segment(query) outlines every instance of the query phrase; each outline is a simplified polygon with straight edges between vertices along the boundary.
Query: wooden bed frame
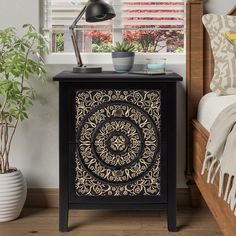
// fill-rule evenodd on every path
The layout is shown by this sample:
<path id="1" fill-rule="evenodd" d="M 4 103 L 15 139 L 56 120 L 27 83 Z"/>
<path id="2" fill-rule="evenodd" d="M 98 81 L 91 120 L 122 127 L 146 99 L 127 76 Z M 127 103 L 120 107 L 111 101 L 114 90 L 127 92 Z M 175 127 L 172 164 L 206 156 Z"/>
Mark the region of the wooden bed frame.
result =
<path id="1" fill-rule="evenodd" d="M 187 5 L 187 87 L 187 151 L 186 170 L 187 184 L 190 190 L 191 203 L 194 206 L 198 205 L 199 201 L 199 191 L 206 202 L 214 217 L 221 229 L 224 235 L 231 236 L 236 235 L 236 217 L 230 209 L 229 206 L 223 199 L 218 197 L 218 178 L 213 185 L 206 182 L 206 174 L 202 176 L 201 173 L 202 164 L 205 154 L 205 149 L 209 134 L 207 130 L 196 120 L 197 114 L 197 106 L 202 96 L 210 91 L 210 83 L 213 73 L 214 63 L 210 46 L 208 35 L 204 29 L 201 19 L 203 14 L 203 10 L 204 0 L 188 0 Z M 236 15 L 236 5 L 233 10 L 229 12 L 229 15 Z"/>

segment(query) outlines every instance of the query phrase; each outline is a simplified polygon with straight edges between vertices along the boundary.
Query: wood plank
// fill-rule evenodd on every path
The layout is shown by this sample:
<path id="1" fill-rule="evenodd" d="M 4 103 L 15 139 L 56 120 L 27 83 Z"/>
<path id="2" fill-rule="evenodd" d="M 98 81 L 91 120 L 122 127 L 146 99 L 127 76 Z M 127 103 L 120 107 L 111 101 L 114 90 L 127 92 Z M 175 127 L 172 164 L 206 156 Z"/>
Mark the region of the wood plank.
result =
<path id="1" fill-rule="evenodd" d="M 219 179 L 217 175 L 216 179 L 214 184 L 207 184 L 206 180 L 207 178 L 207 174 L 201 175 L 202 164 L 204 160 L 206 146 L 208 137 L 207 132 L 201 124 L 194 120 L 193 127 L 194 127 L 193 134 L 193 152 L 194 158 L 193 162 L 194 170 L 194 179 L 203 197 L 212 213 L 221 229 L 225 236 L 231 236 L 236 235 L 236 217 L 231 210 L 229 206 L 223 199 L 218 197 L 218 185 Z"/>
<path id="2" fill-rule="evenodd" d="M 72 236 L 78 235 L 83 236 L 170 236 L 174 234 L 167 231 L 166 216 L 166 211 L 71 211 L 69 225 L 70 232 L 65 235 Z M 31 235 L 46 236 L 51 236 L 64 235 L 58 232 L 58 208 L 30 209 L 25 209 L 19 219 L 14 221 L 0 224 L 0 235 L 9 236 L 27 236 Z M 208 236 L 222 236 L 217 225 L 206 207 L 201 209 L 179 208 L 177 221 L 179 229 L 178 235 L 185 236 L 197 236 L 201 235 Z"/>
<path id="3" fill-rule="evenodd" d="M 188 181 L 187 183 L 189 186 L 192 185 L 192 134 L 191 123 L 193 118 L 196 117 L 196 113 L 199 100 L 203 95 L 203 26 L 201 20 L 203 13 L 203 0 L 187 0 L 186 10 L 187 14 L 186 19 L 187 28 L 186 39 L 186 75 L 187 97 L 187 102 L 186 106 L 187 114 L 187 132 L 186 145 L 187 149 L 186 158 L 186 176 Z"/>

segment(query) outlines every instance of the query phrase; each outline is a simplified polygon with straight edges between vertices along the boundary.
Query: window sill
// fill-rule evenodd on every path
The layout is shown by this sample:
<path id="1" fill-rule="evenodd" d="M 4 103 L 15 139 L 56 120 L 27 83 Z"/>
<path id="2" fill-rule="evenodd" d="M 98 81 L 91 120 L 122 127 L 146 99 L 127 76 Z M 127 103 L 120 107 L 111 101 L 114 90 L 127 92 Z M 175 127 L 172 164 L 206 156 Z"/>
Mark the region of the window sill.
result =
<path id="1" fill-rule="evenodd" d="M 166 58 L 167 60 L 167 64 L 185 64 L 186 62 L 186 54 L 184 53 L 175 53 L 177 54 L 169 53 L 136 53 L 134 63 L 137 64 L 145 64 L 145 59 L 150 58 Z M 107 65 L 112 64 L 112 60 L 111 55 L 110 53 L 81 53 L 82 59 L 84 64 L 99 65 Z M 45 57 L 45 62 L 47 65 L 62 64 L 66 65 L 67 64 L 76 64 L 76 59 L 74 54 L 72 53 L 51 53 Z"/>

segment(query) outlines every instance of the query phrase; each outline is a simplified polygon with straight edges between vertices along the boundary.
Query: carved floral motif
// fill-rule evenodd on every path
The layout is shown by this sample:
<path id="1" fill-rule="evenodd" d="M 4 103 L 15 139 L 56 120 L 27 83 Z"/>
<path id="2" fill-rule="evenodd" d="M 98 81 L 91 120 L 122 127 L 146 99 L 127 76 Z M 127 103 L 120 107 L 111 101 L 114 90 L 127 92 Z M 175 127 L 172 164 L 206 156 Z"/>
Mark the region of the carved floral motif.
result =
<path id="1" fill-rule="evenodd" d="M 91 90 L 87 91 L 79 90 L 76 95 L 76 131 L 77 137 L 76 160 L 76 189 L 78 195 L 101 196 L 105 196 L 112 195 L 116 196 L 151 195 L 160 195 L 160 148 L 161 106 L 160 91 L 129 90 Z"/>

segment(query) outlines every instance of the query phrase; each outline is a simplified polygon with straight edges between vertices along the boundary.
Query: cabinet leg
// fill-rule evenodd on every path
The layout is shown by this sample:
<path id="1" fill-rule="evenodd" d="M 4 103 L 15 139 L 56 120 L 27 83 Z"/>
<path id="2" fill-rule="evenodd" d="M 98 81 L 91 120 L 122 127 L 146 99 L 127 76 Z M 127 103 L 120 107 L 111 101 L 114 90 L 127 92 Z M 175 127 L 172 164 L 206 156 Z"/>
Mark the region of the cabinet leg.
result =
<path id="1" fill-rule="evenodd" d="M 66 210 L 64 207 L 64 209 L 60 207 L 59 212 L 59 231 L 62 232 L 68 232 L 68 207 Z"/>
<path id="2" fill-rule="evenodd" d="M 177 231 L 176 222 L 176 205 L 174 204 L 168 204 L 167 215 L 168 231 L 172 232 L 176 232 Z"/>

